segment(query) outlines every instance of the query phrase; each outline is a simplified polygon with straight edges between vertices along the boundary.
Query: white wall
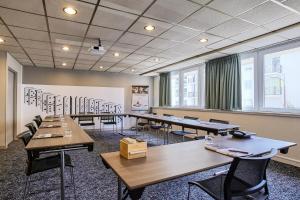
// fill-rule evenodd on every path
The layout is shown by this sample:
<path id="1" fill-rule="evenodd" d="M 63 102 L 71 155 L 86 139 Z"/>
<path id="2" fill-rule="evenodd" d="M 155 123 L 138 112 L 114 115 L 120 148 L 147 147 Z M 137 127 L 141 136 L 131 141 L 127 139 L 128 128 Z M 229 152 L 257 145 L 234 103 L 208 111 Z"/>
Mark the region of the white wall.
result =
<path id="1" fill-rule="evenodd" d="M 294 165 L 300 167 L 300 137 L 299 133 L 300 129 L 300 116 L 296 117 L 280 115 L 276 115 L 253 113 L 231 112 L 211 111 L 207 110 L 185 109 L 163 108 L 153 108 L 153 111 L 159 114 L 163 114 L 164 113 L 182 117 L 186 115 L 191 116 L 197 117 L 202 120 L 209 120 L 210 118 L 221 119 L 230 121 L 230 123 L 240 125 L 240 129 L 255 132 L 258 136 L 287 141 L 294 142 L 298 144 L 297 146 L 290 148 L 289 154 L 278 154 L 276 159 L 282 162 Z"/>

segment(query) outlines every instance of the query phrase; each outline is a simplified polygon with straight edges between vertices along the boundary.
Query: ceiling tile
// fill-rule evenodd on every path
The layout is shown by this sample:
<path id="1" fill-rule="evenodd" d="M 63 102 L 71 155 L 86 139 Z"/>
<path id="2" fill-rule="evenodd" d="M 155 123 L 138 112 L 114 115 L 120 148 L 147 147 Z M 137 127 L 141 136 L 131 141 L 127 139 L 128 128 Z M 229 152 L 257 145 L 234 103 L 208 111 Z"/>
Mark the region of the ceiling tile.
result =
<path id="1" fill-rule="evenodd" d="M 83 37 L 88 26 L 85 24 L 84 24 L 73 22 L 57 19 L 49 18 L 49 22 L 50 32 L 60 33 L 65 34 L 77 36 Z"/>
<path id="2" fill-rule="evenodd" d="M 234 18 L 234 19 L 228 21 L 208 31 L 208 33 L 210 33 L 221 36 L 225 38 L 231 37 L 232 36 L 243 32 L 249 29 L 253 29 L 257 27 L 256 26 L 250 23 L 237 19 Z"/>
<path id="3" fill-rule="evenodd" d="M 60 44 L 54 44 L 52 45 L 53 49 L 54 50 L 58 53 L 61 53 L 62 55 L 73 54 L 78 54 L 80 47 L 76 46 L 67 45 L 63 44 L 64 45 Z M 62 48 L 65 46 L 69 47 L 69 50 L 68 51 L 64 51 Z"/>
<path id="4" fill-rule="evenodd" d="M 119 72 L 126 69 L 127 68 L 121 68 L 113 67 L 109 69 L 108 68 L 108 72 Z"/>
<path id="5" fill-rule="evenodd" d="M 38 49 L 51 49 L 50 43 L 48 42 L 35 41 L 31 40 L 19 39 L 19 41 L 23 47 L 33 48 Z"/>
<path id="6" fill-rule="evenodd" d="M 79 59 L 77 59 L 76 64 L 78 63 L 81 64 L 86 65 L 90 65 L 91 66 L 95 64 L 95 61 L 93 60 Z"/>
<path id="7" fill-rule="evenodd" d="M 75 59 L 76 58 L 78 54 L 77 53 L 73 53 L 58 51 L 54 51 L 54 56 L 58 58 L 68 58 Z"/>
<path id="8" fill-rule="evenodd" d="M 92 45 L 93 46 L 99 45 L 99 40 L 97 39 L 93 39 L 87 38 L 84 40 L 83 47 L 87 48 L 86 49 L 86 52 L 88 52 L 89 55 L 91 53 L 87 51 Z M 103 48 L 104 46 L 105 51 L 106 50 L 111 47 L 111 46 L 113 43 L 114 42 L 105 41 L 101 40 L 101 44 Z"/>
<path id="9" fill-rule="evenodd" d="M 267 0 L 226 0 L 226 3 L 224 3 L 224 0 L 215 0 L 208 4 L 209 8 L 210 7 L 218 10 L 228 14 L 232 16 L 236 16 L 266 1 Z"/>
<path id="10" fill-rule="evenodd" d="M 124 59 L 119 63 L 126 63 L 124 64 L 134 65 L 142 61 L 138 60 L 134 60 L 126 58 Z"/>
<path id="11" fill-rule="evenodd" d="M 55 64 L 56 68 L 68 69 L 72 69 L 74 65 L 74 61 L 75 61 L 74 59 L 64 58 L 59 58 L 55 57 L 54 60 L 55 58 Z M 66 63 L 66 65 L 64 66 L 61 64 Z"/>
<path id="12" fill-rule="evenodd" d="M 26 52 L 30 55 L 39 55 L 52 56 L 51 49 L 41 49 L 29 48 L 25 48 Z"/>
<path id="13" fill-rule="evenodd" d="M 53 61 L 45 61 L 37 60 L 33 60 L 33 61 L 37 67 L 43 67 L 54 68 L 54 66 Z"/>
<path id="14" fill-rule="evenodd" d="M 147 62 L 151 62 L 155 64 L 157 64 L 167 61 L 167 59 L 165 58 L 154 56 L 155 57 L 151 57 L 145 61 Z"/>
<path id="15" fill-rule="evenodd" d="M 28 59 L 18 59 L 18 63 L 19 61 L 23 66 L 27 65 L 25 66 L 33 66 L 33 63 Z"/>
<path id="16" fill-rule="evenodd" d="M 153 36 L 157 36 L 159 35 L 171 27 L 172 25 L 168 23 L 162 22 L 155 20 L 143 17 L 142 17 L 128 30 L 135 33 L 139 33 L 148 35 Z M 149 25 L 151 25 L 155 27 L 156 28 L 152 31 L 149 31 L 145 30 L 145 27 Z"/>
<path id="17" fill-rule="evenodd" d="M 0 46 L 0 50 L 9 52 L 24 53 L 24 51 L 20 48 L 22 47 L 17 46 L 13 46 L 5 45 L 1 44 Z"/>
<path id="18" fill-rule="evenodd" d="M 47 30 L 46 21 L 44 16 L 34 15 L 36 14 L 31 14 L 19 11 L 16 11 L 8 9 L 2 8 L 0 6 L 0 11 L 2 19 L 4 20 L 6 24 L 11 25 L 29 28 L 40 30 Z"/>
<path id="19" fill-rule="evenodd" d="M 14 58 L 19 59 L 29 59 L 27 55 L 24 53 L 18 53 L 12 52 L 10 53 Z"/>
<path id="20" fill-rule="evenodd" d="M 130 55 L 125 59 L 127 59 L 139 61 L 145 60 L 146 59 L 150 57 L 151 56 L 136 54 L 132 54 Z"/>
<path id="21" fill-rule="evenodd" d="M 153 66 L 159 64 L 157 63 L 150 62 L 144 61 L 136 65 L 132 66 L 132 68 L 137 69 L 148 69 Z"/>
<path id="22" fill-rule="evenodd" d="M 80 0 L 88 3 L 97 4 L 97 0 Z"/>
<path id="23" fill-rule="evenodd" d="M 185 0 L 157 0 L 145 14 L 145 16 L 157 19 L 159 19 L 167 21 L 171 23 L 177 23 L 184 19 L 186 17 L 200 8 L 201 8 L 201 6 L 192 2 Z"/>
<path id="24" fill-rule="evenodd" d="M 56 67 L 56 68 L 63 69 L 70 69 L 68 70 L 72 69 L 74 64 L 72 63 L 67 63 L 67 65 L 65 66 L 61 65 L 61 62 L 57 62 L 55 63 Z"/>
<path id="25" fill-rule="evenodd" d="M 212 49 L 217 49 L 227 46 L 231 45 L 237 42 L 229 39 L 225 39 L 225 40 L 220 41 L 207 46 L 205 47 Z"/>
<path id="26" fill-rule="evenodd" d="M 179 26 L 174 26 L 176 27 L 172 27 L 172 28 L 161 35 L 159 37 L 166 39 L 177 41 L 183 41 L 188 39 L 199 34 L 200 32 L 187 27 Z"/>
<path id="27" fill-rule="evenodd" d="M 110 50 L 112 51 L 121 52 L 125 52 L 129 53 L 134 52 L 137 48 L 138 50 L 139 46 L 132 45 L 119 43 L 116 43 L 116 44 L 112 46 Z"/>
<path id="28" fill-rule="evenodd" d="M 101 69 L 106 69 L 114 65 L 116 63 L 112 62 L 106 62 L 101 60 L 99 61 L 95 64 L 94 68 L 98 68 L 100 70 L 101 65 L 103 68 Z"/>
<path id="29" fill-rule="evenodd" d="M 283 4 L 292 8 L 300 12 L 300 7 L 299 0 L 287 0 L 282 2 Z"/>
<path id="30" fill-rule="evenodd" d="M 0 35 L 3 36 L 7 36 L 12 37 L 12 36 L 8 29 L 7 29 L 5 25 L 1 25 L 0 23 Z"/>
<path id="31" fill-rule="evenodd" d="M 178 44 L 178 42 L 176 42 L 168 40 L 157 38 L 153 40 L 146 45 L 146 47 L 154 48 L 164 50 L 172 47 Z"/>
<path id="32" fill-rule="evenodd" d="M 275 30 L 294 24 L 300 22 L 300 16 L 296 14 L 291 14 L 293 15 L 289 15 L 276 20 L 264 25 L 263 26 L 270 30 Z"/>
<path id="33" fill-rule="evenodd" d="M 173 50 L 177 53 L 181 54 L 182 55 L 188 55 L 194 53 L 195 53 L 195 51 L 203 47 L 201 45 L 191 44 L 180 44 L 176 46 L 171 49 Z"/>
<path id="34" fill-rule="evenodd" d="M 198 48 L 209 45 L 218 41 L 222 40 L 223 38 L 218 36 L 205 33 L 202 33 L 198 35 L 197 36 L 190 39 L 184 42 L 191 45 L 198 46 Z M 206 39 L 209 41 L 205 42 L 200 42 L 201 39 Z"/>
<path id="35" fill-rule="evenodd" d="M 1 37 L 4 41 L 5 46 L 6 45 L 13 46 L 19 46 L 16 40 L 12 37 L 1 36 Z M 0 44 L 1 46 L 2 44 L 3 43 Z"/>
<path id="36" fill-rule="evenodd" d="M 33 60 L 48 61 L 52 61 L 52 59 L 53 61 L 52 56 L 40 55 L 36 55 L 30 54 L 30 56 Z"/>
<path id="37" fill-rule="evenodd" d="M 102 0 L 101 2 L 100 0 L 100 5 L 101 5 L 119 10 L 120 10 L 137 14 L 141 14 L 150 4 L 153 1 L 151 0 L 127 0 L 123 1 L 117 0 Z"/>
<path id="38" fill-rule="evenodd" d="M 50 0 L 46 0 L 46 4 L 47 12 L 48 16 L 70 20 L 78 22 L 89 23 L 94 9 L 95 5 L 84 3 L 79 1 L 71 0 L 54 0 L 56 1 Z M 77 11 L 76 15 L 69 15 L 63 11 L 64 8 L 70 6 L 77 10 Z"/>
<path id="39" fill-rule="evenodd" d="M 253 49 L 253 47 L 251 47 L 244 45 L 236 45 L 238 46 L 231 47 L 220 51 L 220 53 L 232 54 L 245 52 Z"/>
<path id="40" fill-rule="evenodd" d="M 53 43 L 64 45 L 81 46 L 81 44 L 83 40 L 83 38 L 82 37 L 74 36 L 65 35 L 63 34 L 51 33 L 52 44 Z"/>
<path id="41" fill-rule="evenodd" d="M 239 16 L 239 17 L 246 20 L 256 24 L 259 25 L 267 24 L 268 23 L 275 20 L 290 14 L 292 14 L 290 11 L 272 2 L 269 1 L 265 3 Z"/>
<path id="42" fill-rule="evenodd" d="M 95 26 L 90 26 L 89 30 L 86 37 L 96 39 L 100 38 L 101 40 L 112 41 L 112 42 L 117 40 L 121 35 L 124 32 L 112 29 L 99 27 Z"/>
<path id="43" fill-rule="evenodd" d="M 97 11 L 93 20 L 92 24 L 106 27 L 111 28 L 113 28 L 121 30 L 125 30 L 136 20 L 138 16 L 136 15 L 130 14 L 123 12 L 110 9 L 102 7 L 98 7 Z"/>
<path id="44" fill-rule="evenodd" d="M 121 43 L 129 44 L 134 45 L 140 46 L 144 45 L 149 42 L 149 41 L 153 39 L 153 37 L 142 35 L 132 33 L 128 33 L 128 32 L 122 36 L 122 38 L 118 41 Z"/>
<path id="45" fill-rule="evenodd" d="M 41 0 L 27 0 L 23 1 L 17 0 L 1 0 L 0 2 L 0 6 L 3 6 L 9 8 L 20 10 L 33 13 L 41 14 L 43 15 L 44 13 L 43 4 Z"/>
<path id="46" fill-rule="evenodd" d="M 209 29 L 230 19 L 232 18 L 229 16 L 216 11 L 208 8 L 203 8 L 198 11 L 190 16 L 180 23 L 182 25 L 192 28 L 202 31 L 205 31 Z"/>
<path id="47" fill-rule="evenodd" d="M 259 48 L 264 47 L 266 46 L 275 44 L 283 41 L 287 39 L 274 35 L 269 35 L 271 36 L 268 36 L 256 39 L 252 41 L 245 43 L 245 45 L 252 47 Z"/>
<path id="48" fill-rule="evenodd" d="M 171 59 L 176 58 L 183 56 L 183 53 L 180 53 L 176 50 L 178 49 L 172 48 L 170 49 L 169 49 L 158 54 L 155 56 L 163 57 Z"/>
<path id="49" fill-rule="evenodd" d="M 10 26 L 9 28 L 17 38 L 26 39 L 36 40 L 43 41 L 49 41 L 49 37 L 47 32 L 45 31 L 38 31 L 30 29 L 21 28 L 17 27 L 14 27 Z"/>
<path id="50" fill-rule="evenodd" d="M 152 56 L 157 54 L 158 53 L 162 51 L 161 49 L 152 48 L 148 47 L 143 47 L 141 48 L 134 52 L 138 54 L 148 55 Z"/>
<path id="51" fill-rule="evenodd" d="M 203 56 L 200 58 L 206 61 L 222 57 L 227 56 L 227 54 L 226 53 L 216 52 L 216 53 L 209 54 L 209 55 Z"/>
<path id="52" fill-rule="evenodd" d="M 89 70 L 91 67 L 91 65 L 78 63 L 76 61 L 76 63 L 74 67 L 75 70 Z"/>
<path id="53" fill-rule="evenodd" d="M 282 31 L 278 32 L 278 35 L 283 36 L 283 37 L 291 39 L 298 38 L 300 37 L 300 26 L 298 25 L 299 26 L 292 27 L 287 30 Z"/>
<path id="54" fill-rule="evenodd" d="M 192 2 L 204 5 L 211 1 L 212 0 L 189 0 Z"/>
<path id="55" fill-rule="evenodd" d="M 264 28 L 258 27 L 253 29 L 252 29 L 244 32 L 235 36 L 231 37 L 230 39 L 237 41 L 244 41 L 244 40 L 252 38 L 266 33 L 270 31 Z"/>
<path id="56" fill-rule="evenodd" d="M 84 54 L 80 53 L 78 59 L 91 60 L 96 61 L 102 56 L 100 55 L 92 55 Z"/>

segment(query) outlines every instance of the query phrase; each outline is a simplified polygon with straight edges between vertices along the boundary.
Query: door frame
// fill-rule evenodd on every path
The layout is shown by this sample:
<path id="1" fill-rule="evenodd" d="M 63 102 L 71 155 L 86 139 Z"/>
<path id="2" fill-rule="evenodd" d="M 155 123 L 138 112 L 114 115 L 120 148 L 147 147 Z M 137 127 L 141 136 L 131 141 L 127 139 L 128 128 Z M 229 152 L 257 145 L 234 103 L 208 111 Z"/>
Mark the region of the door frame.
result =
<path id="1" fill-rule="evenodd" d="M 14 81 L 13 90 L 13 141 L 17 139 L 17 108 L 17 88 L 18 80 L 17 82 L 18 73 L 14 70 L 8 66 L 8 74 L 9 72 L 13 73 L 13 83 Z M 8 144 L 6 140 L 6 146 L 7 148 L 9 144 Z M 4 137 L 6 137 L 5 140 L 7 137 L 7 135 Z M 7 134 L 7 132 L 5 133 Z"/>

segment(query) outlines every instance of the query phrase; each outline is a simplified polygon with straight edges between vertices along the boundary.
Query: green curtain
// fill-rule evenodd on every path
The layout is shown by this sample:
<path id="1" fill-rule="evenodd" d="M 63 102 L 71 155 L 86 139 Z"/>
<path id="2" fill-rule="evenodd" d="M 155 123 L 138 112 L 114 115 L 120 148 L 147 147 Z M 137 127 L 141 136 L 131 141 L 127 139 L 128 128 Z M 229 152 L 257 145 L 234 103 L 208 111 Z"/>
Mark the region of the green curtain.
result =
<path id="1" fill-rule="evenodd" d="M 170 106 L 171 101 L 170 86 L 170 73 L 161 73 L 160 76 L 159 93 L 159 106 Z"/>
<path id="2" fill-rule="evenodd" d="M 211 109 L 234 110 L 241 109 L 241 80 L 240 59 L 238 54 L 232 55 L 208 61 L 206 64 L 206 79 L 205 83 L 206 83 L 205 89 L 206 95 L 206 108 Z"/>

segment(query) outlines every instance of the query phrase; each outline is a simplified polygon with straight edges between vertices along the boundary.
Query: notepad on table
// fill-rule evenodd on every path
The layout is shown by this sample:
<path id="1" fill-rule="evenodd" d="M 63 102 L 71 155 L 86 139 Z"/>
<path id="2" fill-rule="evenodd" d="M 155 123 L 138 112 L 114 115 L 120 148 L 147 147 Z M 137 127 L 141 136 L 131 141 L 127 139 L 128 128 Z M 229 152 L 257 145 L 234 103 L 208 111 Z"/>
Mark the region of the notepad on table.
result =
<path id="1" fill-rule="evenodd" d="M 251 155 L 251 153 L 240 149 L 228 147 L 220 145 L 214 144 L 205 144 L 205 148 L 212 151 L 222 154 L 232 157 L 240 157 L 247 156 Z"/>
<path id="2" fill-rule="evenodd" d="M 56 118 L 52 119 L 44 119 L 43 122 L 57 122 L 62 121 L 60 119 Z"/>
<path id="3" fill-rule="evenodd" d="M 52 138 L 63 137 L 64 135 L 60 133 L 46 133 L 44 134 L 35 135 L 33 138 L 34 139 L 41 139 Z"/>

